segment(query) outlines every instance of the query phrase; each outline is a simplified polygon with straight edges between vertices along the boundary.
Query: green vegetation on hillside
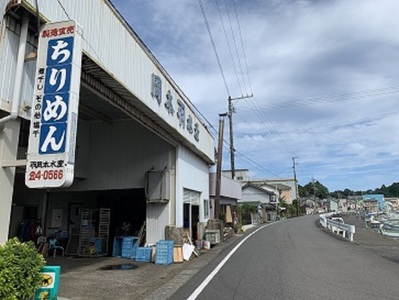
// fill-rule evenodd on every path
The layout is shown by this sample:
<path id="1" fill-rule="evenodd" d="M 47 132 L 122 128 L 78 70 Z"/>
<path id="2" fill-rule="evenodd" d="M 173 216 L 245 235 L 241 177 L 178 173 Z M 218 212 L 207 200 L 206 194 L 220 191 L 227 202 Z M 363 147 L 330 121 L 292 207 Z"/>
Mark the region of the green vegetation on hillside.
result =
<path id="1" fill-rule="evenodd" d="M 389 186 L 382 185 L 380 188 L 376 188 L 373 190 L 370 189 L 365 191 L 354 191 L 347 188 L 343 190 L 338 190 L 333 192 L 329 192 L 327 187 L 326 187 L 318 181 L 314 181 L 307 184 L 303 186 L 299 185 L 298 189 L 300 197 L 311 197 L 315 196 L 316 198 L 323 199 L 330 197 L 337 198 L 345 198 L 349 196 L 359 196 L 365 194 L 382 194 L 386 197 L 399 197 L 399 182 L 395 182 Z"/>

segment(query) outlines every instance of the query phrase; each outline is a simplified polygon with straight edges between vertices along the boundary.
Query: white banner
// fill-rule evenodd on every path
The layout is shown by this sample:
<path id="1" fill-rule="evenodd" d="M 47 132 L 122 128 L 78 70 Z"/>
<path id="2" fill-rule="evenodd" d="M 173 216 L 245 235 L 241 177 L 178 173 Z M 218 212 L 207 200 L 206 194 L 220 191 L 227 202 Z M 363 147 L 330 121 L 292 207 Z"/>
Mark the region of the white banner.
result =
<path id="1" fill-rule="evenodd" d="M 74 20 L 45 24 L 40 32 L 35 80 L 34 98 L 33 100 L 25 182 L 29 188 L 43 188 L 68 187 L 73 183 L 74 175 L 75 147 L 78 115 L 82 52 L 81 45 L 82 29 Z"/>

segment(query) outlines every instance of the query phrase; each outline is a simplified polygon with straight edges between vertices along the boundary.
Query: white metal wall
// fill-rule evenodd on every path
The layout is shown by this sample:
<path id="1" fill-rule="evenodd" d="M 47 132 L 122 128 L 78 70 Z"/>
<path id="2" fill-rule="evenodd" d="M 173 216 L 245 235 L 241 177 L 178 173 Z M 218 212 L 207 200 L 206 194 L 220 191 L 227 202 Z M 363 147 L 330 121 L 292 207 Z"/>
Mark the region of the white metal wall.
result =
<path id="1" fill-rule="evenodd" d="M 205 199 L 209 199 L 209 166 L 186 148 L 181 146 L 177 149 L 176 172 L 176 184 L 177 188 L 176 195 L 176 218 L 177 226 L 183 226 L 183 200 L 184 196 L 183 192 L 184 188 L 191 190 L 201 192 L 200 201 L 200 222 L 206 222 L 208 219 L 204 219 L 203 200 Z"/>
<path id="2" fill-rule="evenodd" d="M 88 159 L 88 163 L 87 178 L 83 180 L 76 179 L 70 189 L 71 191 L 82 190 L 101 190 L 114 189 L 143 188 L 145 172 L 151 169 L 160 170 L 166 168 L 170 169 L 173 166 L 169 160 L 169 151 L 175 151 L 173 147 L 158 137 L 158 136 L 132 120 L 114 122 L 112 125 L 101 122 L 90 123 L 89 139 L 86 143 L 82 142 L 79 146 L 79 151 L 85 151 L 85 147 L 90 147 L 90 155 L 87 155 L 81 159 Z M 79 156 L 76 164 L 78 168 L 80 158 Z"/>
<path id="3" fill-rule="evenodd" d="M 242 195 L 242 193 L 241 182 L 230 178 L 225 176 L 222 173 L 221 179 L 220 194 L 222 197 L 226 197 L 234 199 L 241 199 Z M 210 195 L 215 196 L 216 192 L 216 173 L 211 173 L 210 176 Z"/>
<path id="4" fill-rule="evenodd" d="M 7 17 L 2 20 L 0 31 L 0 110 L 10 111 L 12 102 L 13 92 L 15 82 L 16 62 L 17 57 L 21 26 L 14 18 Z M 34 73 L 36 65 L 34 61 L 29 61 L 24 64 L 23 84 L 22 85 L 20 107 L 22 108 L 31 105 L 33 97 Z M 37 42 L 34 36 L 29 31 L 28 38 L 28 42 L 26 46 L 26 53 L 33 52 L 36 48 Z M 27 110 L 20 109 L 20 115 L 25 118 L 29 118 Z"/>
<path id="5" fill-rule="evenodd" d="M 270 201 L 270 195 L 269 195 L 265 192 L 267 191 L 263 192 L 258 189 L 251 187 L 247 187 L 242 190 L 242 199 L 238 201 L 239 203 L 252 202 L 256 202 L 269 203 Z"/>
<path id="6" fill-rule="evenodd" d="M 165 226 L 172 224 L 170 217 L 171 210 L 172 206 L 172 200 L 167 204 L 147 204 L 146 229 L 146 240 L 148 244 L 155 244 L 157 241 L 165 238 Z"/>

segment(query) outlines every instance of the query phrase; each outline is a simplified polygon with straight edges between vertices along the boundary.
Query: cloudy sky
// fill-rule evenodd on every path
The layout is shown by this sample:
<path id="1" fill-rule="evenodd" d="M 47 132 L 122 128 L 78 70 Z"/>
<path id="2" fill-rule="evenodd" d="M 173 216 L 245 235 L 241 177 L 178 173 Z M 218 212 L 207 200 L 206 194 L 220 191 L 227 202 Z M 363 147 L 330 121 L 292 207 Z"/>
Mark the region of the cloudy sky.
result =
<path id="1" fill-rule="evenodd" d="M 302 186 L 314 178 L 333 191 L 348 188 L 356 191 L 372 189 L 398 181 L 399 167 L 399 100 L 399 0 L 332 0 L 328 1 L 308 0 L 151 0 L 111 0 L 115 6 L 176 82 L 215 129 L 211 132 L 217 137 L 219 114 L 227 111 L 228 97 L 236 98 L 253 95 L 249 98 L 234 101 L 234 145 L 237 151 L 235 162 L 236 168 L 250 169 L 251 179 L 293 176 L 292 158 L 296 157 L 297 178 Z M 224 152 L 223 169 L 231 168 L 227 143 Z M 225 140 L 229 142 L 229 131 L 226 125 Z"/>

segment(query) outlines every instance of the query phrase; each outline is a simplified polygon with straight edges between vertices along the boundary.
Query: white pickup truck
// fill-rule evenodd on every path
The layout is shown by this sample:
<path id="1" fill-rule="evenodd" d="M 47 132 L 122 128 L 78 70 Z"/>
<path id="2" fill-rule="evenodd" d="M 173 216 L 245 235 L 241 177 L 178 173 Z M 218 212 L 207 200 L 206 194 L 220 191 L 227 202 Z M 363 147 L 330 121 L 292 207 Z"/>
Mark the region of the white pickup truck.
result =
<path id="1" fill-rule="evenodd" d="M 332 217 L 331 220 L 332 221 L 339 223 L 344 224 L 344 220 L 340 217 Z M 344 231 L 338 228 L 334 228 L 336 229 L 332 231 L 336 231 L 339 234 L 343 233 Z"/>

